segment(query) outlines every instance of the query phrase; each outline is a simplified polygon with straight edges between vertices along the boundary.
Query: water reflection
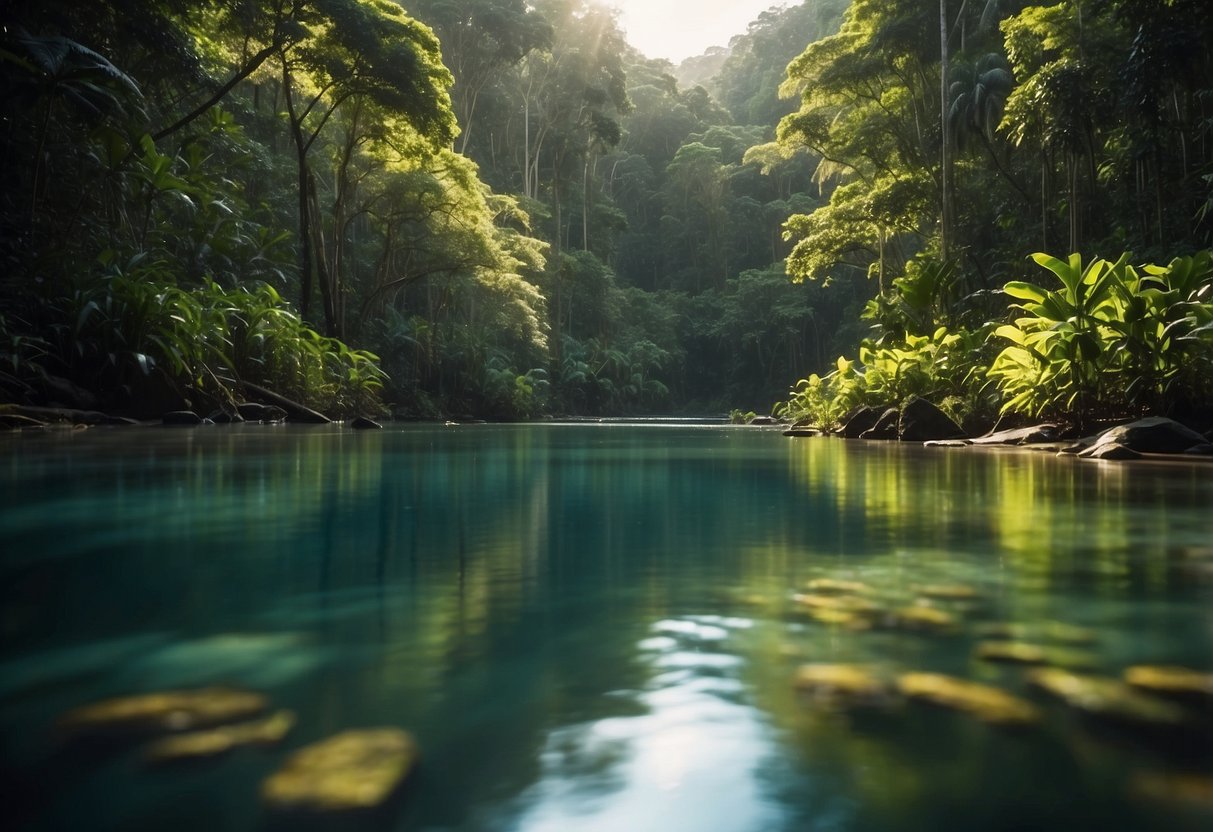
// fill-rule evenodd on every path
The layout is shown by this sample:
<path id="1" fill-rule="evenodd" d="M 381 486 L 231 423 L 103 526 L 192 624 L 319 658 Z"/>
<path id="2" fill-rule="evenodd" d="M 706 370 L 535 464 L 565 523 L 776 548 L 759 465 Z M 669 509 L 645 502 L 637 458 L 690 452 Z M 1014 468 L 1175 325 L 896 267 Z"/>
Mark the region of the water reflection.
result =
<path id="1" fill-rule="evenodd" d="M 949 714 L 907 709 L 866 721 L 816 711 L 796 696 L 790 681 L 801 662 L 865 663 L 891 675 L 921 669 L 975 679 L 1026 695 L 1024 668 L 981 660 L 977 646 L 995 624 L 1038 641 L 1067 627 L 1093 630 L 1095 670 L 1113 676 L 1134 662 L 1213 667 L 1209 524 L 1213 485 L 1204 467 L 1107 466 L 1019 453 L 947 452 L 830 440 L 788 441 L 776 434 L 746 429 L 553 425 L 526 427 L 412 428 L 355 434 L 335 428 L 99 431 L 34 438 L 1 437 L 0 557 L 0 763 L 21 797 L 12 813 L 29 828 L 257 828 L 257 785 L 294 747 L 349 728 L 399 725 L 417 734 L 425 762 L 394 826 L 400 830 L 594 829 L 1062 829 L 1096 821 L 1109 828 L 1197 828 L 1201 810 L 1171 809 L 1162 794 L 1189 795 L 1213 767 L 1206 756 L 1178 762 L 1157 749 L 1124 748 L 1054 706 L 1042 732 L 1016 739 Z M 242 750 L 203 769 L 146 774 L 133 747 L 69 771 L 48 741 L 60 712 L 112 694 L 213 683 L 256 688 L 300 716 L 287 748 Z M 812 616 L 792 597 L 820 580 L 864 585 L 870 614 Z M 906 624 L 915 608 L 942 611 L 957 623 L 936 633 Z M 970 587 L 971 599 L 933 590 Z"/>
<path id="2" fill-rule="evenodd" d="M 642 692 L 617 691 L 610 694 L 633 700 L 643 713 L 562 727 L 548 734 L 543 751 L 540 782 L 520 798 L 526 809 L 514 826 L 530 830 L 655 830 L 690 829 L 768 830 L 777 827 L 783 816 L 760 772 L 770 762 L 773 734 L 760 712 L 745 701 L 745 687 L 738 673 L 742 663 L 736 654 L 721 651 L 730 633 L 724 627 L 685 619 L 659 621 L 650 628 L 655 635 L 638 643 L 653 673 Z M 727 794 L 727 802 L 704 797 Z M 751 622 L 737 620 L 744 630 Z"/>

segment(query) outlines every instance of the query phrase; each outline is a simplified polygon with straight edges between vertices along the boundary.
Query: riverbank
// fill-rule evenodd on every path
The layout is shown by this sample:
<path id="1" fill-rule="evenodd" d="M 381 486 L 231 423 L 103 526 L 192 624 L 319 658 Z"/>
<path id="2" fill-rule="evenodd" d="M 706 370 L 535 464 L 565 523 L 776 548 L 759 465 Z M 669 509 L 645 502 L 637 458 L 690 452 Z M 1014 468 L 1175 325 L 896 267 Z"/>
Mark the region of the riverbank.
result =
<path id="1" fill-rule="evenodd" d="M 918 442 L 927 447 L 954 449 L 974 448 L 1027 450 L 1086 459 L 1122 461 L 1145 459 L 1183 459 L 1213 462 L 1213 429 L 1203 434 L 1178 421 L 1164 417 L 1149 417 L 1119 424 L 1085 435 L 1056 423 L 1046 423 L 992 432 L 974 437 L 959 437 L 954 435 L 959 429 L 940 428 L 940 438 L 924 439 L 905 439 L 905 433 L 887 435 L 872 427 L 858 429 L 870 420 L 875 411 L 869 407 L 855 413 L 840 430 L 833 432 L 807 427 L 792 427 L 784 434 L 793 437 L 834 436 L 872 441 L 887 440 Z M 872 424 L 888 421 L 888 410 Z"/>

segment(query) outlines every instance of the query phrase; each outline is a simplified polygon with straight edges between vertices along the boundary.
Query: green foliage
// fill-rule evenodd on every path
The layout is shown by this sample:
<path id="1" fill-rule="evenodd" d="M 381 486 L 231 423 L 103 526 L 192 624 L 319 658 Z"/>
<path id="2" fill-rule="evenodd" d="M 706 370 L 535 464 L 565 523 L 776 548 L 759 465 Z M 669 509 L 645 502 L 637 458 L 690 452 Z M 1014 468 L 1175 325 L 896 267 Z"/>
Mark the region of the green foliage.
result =
<path id="1" fill-rule="evenodd" d="M 1080 420 L 1134 414 L 1151 410 L 1167 412 L 1178 403 L 1208 405 L 1212 399 L 1207 383 L 1213 368 L 1213 255 L 1206 250 L 1193 257 L 1176 258 L 1168 266 L 1131 267 L 1127 253 L 1114 262 L 1096 258 L 1084 268 L 1078 254 L 1065 261 L 1043 254 L 1032 255 L 1036 262 L 1055 276 L 1061 287 L 1049 288 L 1026 282 L 1009 282 L 1003 289 L 1026 315 L 998 328 L 995 335 L 1009 342 L 988 370 L 1005 398 L 1002 410 L 1036 416 L 1076 414 Z"/>
<path id="2" fill-rule="evenodd" d="M 807 420 L 812 424 L 827 430 L 837 427 L 841 419 L 854 408 L 870 403 L 872 397 L 868 394 L 865 375 L 857 369 L 854 361 L 839 356 L 834 370 L 824 376 L 813 374 L 797 382 L 788 401 L 775 404 L 773 413 L 777 418 L 789 421 Z"/>
<path id="3" fill-rule="evenodd" d="M 163 263 L 140 258 L 124 264 L 109 263 L 101 279 L 89 282 L 66 298 L 50 328 L 56 345 L 53 357 L 72 378 L 101 378 L 103 390 L 133 392 L 142 378 L 158 371 L 184 391 L 197 390 L 222 400 L 230 396 L 229 388 L 241 381 L 257 382 L 337 415 L 378 410 L 378 394 L 384 380 L 375 355 L 321 336 L 303 324 L 272 287 L 261 283 L 227 291 L 209 279 L 193 290 L 175 286 Z"/>

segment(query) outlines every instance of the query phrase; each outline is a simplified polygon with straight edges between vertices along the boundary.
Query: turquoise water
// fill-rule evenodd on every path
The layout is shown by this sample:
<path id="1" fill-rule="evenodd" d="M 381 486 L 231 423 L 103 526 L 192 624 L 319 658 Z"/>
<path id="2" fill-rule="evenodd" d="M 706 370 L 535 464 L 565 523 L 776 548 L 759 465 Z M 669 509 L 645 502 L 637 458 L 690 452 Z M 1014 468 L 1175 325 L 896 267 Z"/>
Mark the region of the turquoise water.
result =
<path id="1" fill-rule="evenodd" d="M 827 439 L 791 440 L 769 430 L 706 426 L 488 425 L 354 432 L 331 428 L 146 429 L 0 436 L 0 762 L 7 826 L 42 830 L 261 829 L 257 786 L 296 748 L 350 727 L 400 726 L 417 736 L 424 758 L 403 800 L 382 826 L 400 830 L 747 830 L 1208 829 L 1210 797 L 1139 785 L 1182 776 L 1200 785 L 1213 775 L 1213 750 L 1201 733 L 1167 746 L 1093 725 L 1025 690 L 1023 669 L 975 660 L 976 629 L 991 622 L 1063 622 L 1094 631 L 1085 656 L 1104 675 L 1144 661 L 1213 669 L 1213 467 L 1081 462 L 1038 454 L 937 450 Z M 299 718 L 280 748 L 242 748 L 216 761 L 151 768 L 134 745 L 84 757 L 59 743 L 55 720 L 69 709 L 113 695 L 217 683 L 257 689 Z M 794 693 L 792 675 L 805 662 L 863 662 L 891 675 L 919 668 L 977 679 L 1032 698 L 1046 714 L 1040 727 L 1010 734 L 963 715 L 906 704 L 864 719 L 824 710 Z M 946 607 L 962 624 L 952 635 L 856 629 L 810 620 L 791 596 L 822 577 L 863 581 L 888 597 L 913 598 L 923 585 L 962 584 L 979 600 Z"/>

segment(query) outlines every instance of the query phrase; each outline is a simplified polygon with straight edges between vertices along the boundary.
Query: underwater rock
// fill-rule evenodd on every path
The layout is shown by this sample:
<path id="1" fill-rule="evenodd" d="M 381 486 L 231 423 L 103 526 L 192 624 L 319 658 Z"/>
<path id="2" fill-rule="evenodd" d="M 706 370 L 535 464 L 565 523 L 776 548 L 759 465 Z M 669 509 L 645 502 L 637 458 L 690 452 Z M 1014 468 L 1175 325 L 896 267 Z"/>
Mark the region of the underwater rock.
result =
<path id="1" fill-rule="evenodd" d="M 162 421 L 163 425 L 186 426 L 196 426 L 202 424 L 203 420 L 197 413 L 189 410 L 179 410 L 177 411 L 171 411 L 163 414 Z"/>
<path id="2" fill-rule="evenodd" d="M 1129 793 L 1138 798 L 1169 805 L 1179 808 L 1191 808 L 1213 813 L 1213 778 L 1206 775 L 1186 773 L 1147 773 L 1141 772 L 1133 776 L 1129 784 Z"/>
<path id="3" fill-rule="evenodd" d="M 971 446 L 971 441 L 966 439 L 946 439 L 944 440 L 930 440 L 923 443 L 925 447 L 956 448 L 966 448 Z"/>
<path id="4" fill-rule="evenodd" d="M 973 587 L 962 584 L 951 584 L 949 585 L 929 585 L 918 588 L 917 593 L 923 597 L 935 600 L 958 601 L 968 601 L 977 600 L 982 597 L 980 592 Z"/>
<path id="5" fill-rule="evenodd" d="M 992 640 L 997 639 L 1019 641 L 1045 641 L 1054 643 L 1085 646 L 1092 644 L 1097 640 L 1096 634 L 1091 630 L 1062 622 L 1046 621 L 1029 623 L 1009 622 L 994 622 L 978 625 L 975 632 L 978 637 Z"/>
<path id="6" fill-rule="evenodd" d="M 899 437 L 902 441 L 915 442 L 923 442 L 931 440 L 961 439 L 964 435 L 963 429 L 937 406 L 926 400 L 918 397 L 912 397 L 904 406 L 901 413 L 898 428 Z"/>
<path id="7" fill-rule="evenodd" d="M 1126 446 L 1116 443 L 1097 443 L 1077 453 L 1078 458 L 1087 459 L 1120 461 L 1140 459 L 1142 457 L 1141 453 Z"/>
<path id="8" fill-rule="evenodd" d="M 360 416 L 350 420 L 348 424 L 350 428 L 357 430 L 369 430 L 382 429 L 383 425 L 365 416 Z"/>
<path id="9" fill-rule="evenodd" d="M 1179 454 L 1196 445 L 1204 444 L 1207 440 L 1202 435 L 1180 423 L 1164 417 L 1150 417 L 1115 427 L 1101 433 L 1096 440 L 1092 450 L 1107 445 L 1120 445 L 1140 453 Z"/>
<path id="10" fill-rule="evenodd" d="M 1172 699 L 1213 708 L 1213 673 L 1203 673 L 1185 667 L 1138 665 L 1127 668 L 1124 672 L 1124 679 L 1132 687 Z"/>
<path id="11" fill-rule="evenodd" d="M 346 731 L 298 750 L 288 758 L 281 768 L 264 781 L 261 792 L 265 804 L 273 811 L 322 815 L 373 810 L 383 805 L 395 794 L 414 768 L 419 756 L 417 744 L 410 734 L 394 727 Z"/>
<path id="12" fill-rule="evenodd" d="M 1039 722 L 1039 712 L 1033 705 L 998 688 L 936 673 L 917 672 L 905 674 L 897 679 L 897 688 L 904 696 L 942 707 L 967 713 L 985 722 L 1003 726 L 1025 726 Z"/>
<path id="13" fill-rule="evenodd" d="M 811 610 L 818 610 L 825 609 L 870 614 L 874 614 L 880 611 L 876 605 L 866 599 L 850 595 L 816 594 L 797 594 L 792 597 L 797 604 Z"/>
<path id="14" fill-rule="evenodd" d="M 816 701 L 828 706 L 843 707 L 870 707 L 888 704 L 892 691 L 890 685 L 870 669 L 861 665 L 845 664 L 805 664 L 798 669 L 794 679 L 794 686 L 800 691 L 810 695 Z"/>
<path id="15" fill-rule="evenodd" d="M 824 432 L 818 428 L 800 427 L 793 427 L 783 431 L 783 436 L 787 437 L 810 438 L 823 436 Z"/>
<path id="16" fill-rule="evenodd" d="M 882 612 L 881 608 L 867 600 L 853 595 L 798 594 L 793 596 L 793 600 L 812 618 L 820 623 L 845 626 L 857 629 L 868 629 Z"/>
<path id="17" fill-rule="evenodd" d="M 268 746 L 281 742 L 294 726 L 296 721 L 295 715 L 289 711 L 280 711 L 264 719 L 169 736 L 156 741 L 147 747 L 145 755 L 149 762 L 160 764 L 213 758 L 226 753 L 238 747 L 251 745 Z"/>
<path id="18" fill-rule="evenodd" d="M 985 661 L 1004 663 L 1032 665 L 1043 665 L 1049 663 L 1045 649 L 1039 646 L 1027 643 L 1008 641 L 981 643 L 975 650 L 975 657 Z"/>
<path id="19" fill-rule="evenodd" d="M 1028 677 L 1029 685 L 1059 699 L 1087 716 L 1128 727 L 1172 729 L 1182 726 L 1188 721 L 1184 711 L 1177 705 L 1145 694 L 1116 679 L 1076 674 L 1060 669 L 1039 669 L 1031 672 Z"/>
<path id="20" fill-rule="evenodd" d="M 867 593 L 871 591 L 871 587 L 861 582 L 847 580 L 827 578 L 811 579 L 805 587 L 811 592 L 826 595 L 850 595 Z"/>
<path id="21" fill-rule="evenodd" d="M 959 620 L 950 613 L 933 607 L 918 605 L 895 610 L 885 623 L 891 628 L 905 631 L 932 634 L 950 634 L 959 630 Z"/>
<path id="22" fill-rule="evenodd" d="M 61 718 L 60 727 L 73 737 L 140 737 L 157 734 L 190 731 L 245 720 L 263 713 L 267 706 L 267 698 L 258 693 L 223 687 L 210 687 L 198 689 L 156 692 L 108 699 L 72 710 Z"/>

